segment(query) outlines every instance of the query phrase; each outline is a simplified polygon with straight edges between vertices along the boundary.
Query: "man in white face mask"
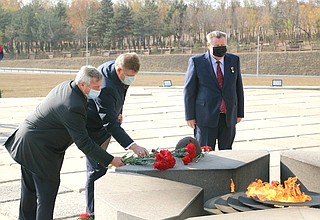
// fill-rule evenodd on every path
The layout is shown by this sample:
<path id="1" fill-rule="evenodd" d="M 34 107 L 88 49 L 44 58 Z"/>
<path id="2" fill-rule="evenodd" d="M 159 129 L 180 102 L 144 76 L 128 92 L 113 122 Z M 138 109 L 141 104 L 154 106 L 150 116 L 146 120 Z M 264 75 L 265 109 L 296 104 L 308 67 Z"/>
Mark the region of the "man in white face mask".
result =
<path id="1" fill-rule="evenodd" d="M 38 220 L 52 220 L 53 216 L 55 203 L 60 183 L 60 171 L 63 163 L 65 152 L 69 146 L 73 143 L 85 154 L 98 162 L 101 166 L 106 167 L 111 164 L 117 167 L 124 165 L 120 157 L 114 157 L 105 151 L 89 137 L 86 127 L 87 107 L 87 97 L 93 98 L 99 93 L 102 80 L 102 75 L 97 69 L 91 66 L 83 66 L 77 74 L 75 80 L 64 81 L 51 90 L 47 96 L 25 120 L 20 125 L 4 144 L 6 148 L 14 160 L 21 165 L 21 193 L 19 213 L 19 219 Z"/>
<path id="2" fill-rule="evenodd" d="M 89 100 L 87 126 L 88 132 L 90 137 L 105 150 L 106 150 L 109 144 L 111 136 L 125 149 L 130 149 L 136 154 L 141 157 L 148 155 L 148 151 L 147 149 L 136 144 L 121 126 L 122 120 L 122 111 L 127 90 L 134 81 L 136 75 L 140 68 L 140 61 L 138 55 L 135 53 L 125 53 L 117 57 L 116 60 L 107 62 L 98 67 L 98 70 L 102 73 L 103 77 L 100 95 L 97 99 Z M 105 175 L 107 169 L 94 161 L 89 157 L 87 157 L 87 171 L 86 194 L 86 212 L 90 218 L 88 219 L 94 219 L 94 181 Z"/>

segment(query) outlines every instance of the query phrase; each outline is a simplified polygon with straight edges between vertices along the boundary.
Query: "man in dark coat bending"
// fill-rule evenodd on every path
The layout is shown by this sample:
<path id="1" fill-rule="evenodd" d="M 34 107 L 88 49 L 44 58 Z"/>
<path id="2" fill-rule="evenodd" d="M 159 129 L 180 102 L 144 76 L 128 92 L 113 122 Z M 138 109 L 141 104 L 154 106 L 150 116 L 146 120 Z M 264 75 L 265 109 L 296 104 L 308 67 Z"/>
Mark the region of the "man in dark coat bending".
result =
<path id="1" fill-rule="evenodd" d="M 22 178 L 21 179 L 21 196 L 19 214 L 19 220 L 52 220 L 56 198 L 60 182 L 60 173 L 66 149 L 73 143 L 86 155 L 96 161 L 102 166 L 107 167 L 110 163 L 117 167 L 124 165 L 119 157 L 113 157 L 104 150 L 89 137 L 86 127 L 87 115 L 87 99 L 95 99 L 99 94 L 102 81 L 102 75 L 96 68 L 89 66 L 85 66 L 80 69 L 74 81 L 66 81 L 56 86 L 37 107 L 34 112 L 30 114 L 4 144 L 14 160 L 21 165 Z"/>
<path id="2" fill-rule="evenodd" d="M 140 67 L 140 59 L 136 53 L 125 53 L 118 56 L 115 60 L 106 62 L 98 67 L 98 70 L 102 73 L 103 77 L 100 96 L 97 99 L 89 101 L 87 129 L 91 138 L 104 149 L 107 149 L 111 136 L 126 150 L 130 149 L 141 158 L 149 154 L 147 149 L 136 144 L 121 126 L 122 120 L 122 111 L 124 104 L 127 91 L 129 87 L 135 79 Z M 99 164 L 91 158 L 87 156 L 87 174 L 86 189 L 86 212 L 92 220 L 94 217 L 94 182 L 101 177 L 106 174 L 107 169 Z"/>

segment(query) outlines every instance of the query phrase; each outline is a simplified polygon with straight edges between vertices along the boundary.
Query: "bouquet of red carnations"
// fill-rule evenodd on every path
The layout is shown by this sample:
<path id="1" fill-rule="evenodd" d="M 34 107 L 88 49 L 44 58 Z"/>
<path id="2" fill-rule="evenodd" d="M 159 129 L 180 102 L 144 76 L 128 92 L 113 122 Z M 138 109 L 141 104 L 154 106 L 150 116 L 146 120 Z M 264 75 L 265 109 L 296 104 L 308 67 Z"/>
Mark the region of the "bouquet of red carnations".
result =
<path id="1" fill-rule="evenodd" d="M 175 165 L 176 161 L 172 154 L 169 150 L 160 150 L 160 152 L 157 152 L 155 155 L 155 160 L 154 165 L 153 163 L 155 169 L 161 170 L 165 170 L 171 168 L 173 168 Z"/>
<path id="2" fill-rule="evenodd" d="M 122 161 L 126 164 L 135 165 L 149 165 L 153 164 L 153 168 L 160 170 L 166 170 L 175 166 L 176 161 L 175 157 L 177 158 L 181 158 L 185 166 L 186 165 L 194 161 L 197 162 L 207 153 L 213 149 L 209 146 L 205 146 L 201 147 L 193 140 L 186 143 L 180 141 L 175 149 L 171 151 L 167 150 L 153 150 L 148 156 L 142 157 L 131 156 L 129 157 L 126 155 L 122 157 Z"/>

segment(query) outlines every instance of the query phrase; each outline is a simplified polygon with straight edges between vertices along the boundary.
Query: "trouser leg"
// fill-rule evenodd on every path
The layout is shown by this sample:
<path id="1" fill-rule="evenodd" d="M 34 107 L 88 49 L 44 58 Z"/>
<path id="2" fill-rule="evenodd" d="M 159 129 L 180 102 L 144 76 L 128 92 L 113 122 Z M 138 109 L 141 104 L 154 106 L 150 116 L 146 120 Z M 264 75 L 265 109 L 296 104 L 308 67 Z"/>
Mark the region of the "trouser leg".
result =
<path id="1" fill-rule="evenodd" d="M 85 190 L 86 198 L 86 212 L 90 214 L 93 213 L 94 213 L 94 182 L 101 177 L 106 174 L 107 169 L 94 161 L 90 158 L 88 156 L 86 160 L 87 162 L 87 178 Z"/>
<path id="2" fill-rule="evenodd" d="M 194 131 L 195 137 L 201 146 L 210 146 L 214 151 L 215 149 L 216 141 L 218 133 L 218 127 L 213 128 L 209 127 L 204 127 L 196 125 L 196 127 Z"/>
<path id="3" fill-rule="evenodd" d="M 226 121 L 226 115 L 224 114 L 220 114 L 219 124 L 218 139 L 218 144 L 219 150 L 230 150 L 232 149 L 232 145 L 234 141 L 236 130 L 235 125 L 228 127 L 227 128 Z"/>
<path id="4" fill-rule="evenodd" d="M 22 167 L 21 166 L 22 173 L 21 197 L 19 213 L 19 220 L 52 220 L 53 216 L 55 201 L 57 194 L 60 182 L 60 180 L 54 181 L 42 178 Z"/>
<path id="5" fill-rule="evenodd" d="M 27 170 L 23 167 L 21 165 L 21 194 L 19 212 L 19 220 L 35 220 L 36 218 L 37 202 L 36 191 L 32 176 L 32 173 Z"/>
<path id="6" fill-rule="evenodd" d="M 196 138 L 200 145 L 201 146 L 208 146 L 212 147 L 213 150 L 215 150 L 216 141 L 218 140 L 218 146 L 219 150 L 223 150 L 232 149 L 232 144 L 233 144 L 236 132 L 236 128 L 235 125 L 228 127 L 227 128 L 226 121 L 226 115 L 224 114 L 220 114 L 219 119 L 218 127 L 204 127 L 196 125 L 196 129 L 194 131 L 195 138 Z"/>
<path id="7" fill-rule="evenodd" d="M 37 217 L 37 220 L 51 220 L 53 219 L 54 209 L 56 199 L 60 183 L 60 178 L 56 181 L 49 180 L 35 176 L 34 178 L 37 191 L 38 195 Z"/>
<path id="8" fill-rule="evenodd" d="M 86 157 L 87 174 L 86 187 L 85 185 L 86 205 L 86 212 L 90 214 L 94 213 L 94 182 L 101 177 L 106 174 L 107 170 L 108 169 L 104 167 L 99 164 L 94 160 L 89 157 Z M 106 150 L 109 144 L 111 137 L 110 137 L 102 144 L 101 145 L 102 148 Z"/>

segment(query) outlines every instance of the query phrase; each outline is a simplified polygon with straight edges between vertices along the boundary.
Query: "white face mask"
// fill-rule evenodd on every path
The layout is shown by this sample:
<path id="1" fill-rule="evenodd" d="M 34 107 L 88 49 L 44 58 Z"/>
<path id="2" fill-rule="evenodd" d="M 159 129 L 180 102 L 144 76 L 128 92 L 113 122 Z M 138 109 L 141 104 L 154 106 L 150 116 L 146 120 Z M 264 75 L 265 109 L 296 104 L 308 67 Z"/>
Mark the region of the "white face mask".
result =
<path id="1" fill-rule="evenodd" d="M 135 76 L 125 76 L 124 80 L 122 80 L 122 83 L 126 85 L 130 85 L 134 82 L 135 78 Z"/>
<path id="2" fill-rule="evenodd" d="M 87 98 L 90 99 L 96 99 L 99 95 L 101 90 L 98 90 L 90 89 L 89 93 L 87 94 Z"/>

